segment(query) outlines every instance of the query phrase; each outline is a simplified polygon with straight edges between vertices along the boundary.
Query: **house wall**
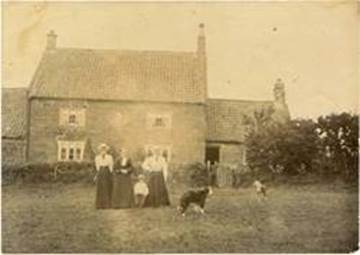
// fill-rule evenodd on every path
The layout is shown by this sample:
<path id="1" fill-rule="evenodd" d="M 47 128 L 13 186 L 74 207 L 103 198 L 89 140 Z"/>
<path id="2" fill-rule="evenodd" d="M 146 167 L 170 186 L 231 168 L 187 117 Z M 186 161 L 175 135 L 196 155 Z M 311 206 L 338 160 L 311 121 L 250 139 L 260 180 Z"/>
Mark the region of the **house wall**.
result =
<path id="1" fill-rule="evenodd" d="M 220 157 L 222 162 L 229 163 L 245 163 L 246 161 L 246 149 L 245 145 L 239 144 L 224 144 L 221 146 Z"/>
<path id="2" fill-rule="evenodd" d="M 5 165 L 14 165 L 18 164 L 23 163 L 26 161 L 26 141 L 23 139 L 11 139 L 3 138 L 2 141 L 2 164 Z"/>
<path id="3" fill-rule="evenodd" d="M 210 146 L 218 146 L 219 148 L 219 161 L 220 163 L 231 164 L 240 163 L 242 164 L 246 162 L 246 146 L 242 144 L 237 143 L 233 143 L 213 142 L 208 142 L 207 145 Z"/>
<path id="4" fill-rule="evenodd" d="M 198 104 L 163 103 L 93 101 L 77 101 L 46 99 L 32 99 L 30 103 L 29 161 L 43 161 L 52 162 L 57 160 L 57 139 L 64 139 L 63 135 L 77 139 L 86 139 L 88 147 L 94 152 L 100 143 L 106 143 L 116 150 L 126 148 L 130 156 L 135 160 L 142 160 L 144 156 L 144 147 L 151 144 L 156 145 L 171 145 L 171 163 L 184 163 L 204 160 L 206 126 L 204 105 Z M 59 123 L 60 108 L 69 106 L 86 109 L 85 126 L 72 131 L 60 128 Z M 148 129 L 146 125 L 146 117 L 148 113 L 171 115 L 171 129 Z"/>

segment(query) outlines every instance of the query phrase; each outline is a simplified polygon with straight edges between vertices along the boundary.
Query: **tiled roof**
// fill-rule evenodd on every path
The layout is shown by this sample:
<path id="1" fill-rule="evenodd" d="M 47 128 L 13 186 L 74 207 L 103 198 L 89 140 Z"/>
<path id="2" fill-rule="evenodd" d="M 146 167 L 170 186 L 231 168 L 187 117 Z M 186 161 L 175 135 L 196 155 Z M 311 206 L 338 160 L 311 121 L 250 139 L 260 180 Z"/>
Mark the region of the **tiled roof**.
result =
<path id="1" fill-rule="evenodd" d="M 198 82 L 197 56 L 195 52 L 138 51 L 71 49 L 64 48 L 58 48 L 52 51 L 45 52 L 31 84 L 30 97 L 43 97 L 89 99 L 112 100 L 132 100 L 170 102 L 185 102 L 196 103 L 205 101 L 205 87 Z"/>
<path id="2" fill-rule="evenodd" d="M 245 137 L 246 131 L 246 126 L 244 122 L 246 121 L 246 117 L 252 114 L 256 111 L 264 108 L 273 106 L 273 101 L 254 101 L 238 100 L 216 99 L 207 99 L 207 105 L 206 109 L 207 113 L 207 140 L 216 142 L 243 142 Z"/>
<path id="3" fill-rule="evenodd" d="M 24 138 L 26 134 L 26 130 L 27 122 L 26 118 L 27 114 L 27 88 L 2 88 L 2 138 Z"/>

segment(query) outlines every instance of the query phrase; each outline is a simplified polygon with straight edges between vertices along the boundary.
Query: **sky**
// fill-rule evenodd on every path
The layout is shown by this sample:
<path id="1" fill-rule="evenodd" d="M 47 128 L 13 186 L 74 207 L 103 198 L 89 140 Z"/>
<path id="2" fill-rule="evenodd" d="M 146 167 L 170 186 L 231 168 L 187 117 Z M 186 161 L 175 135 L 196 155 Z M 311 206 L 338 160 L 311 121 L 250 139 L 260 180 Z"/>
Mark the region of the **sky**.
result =
<path id="1" fill-rule="evenodd" d="M 2 12 L 2 48 L 3 52 L 2 71 L 2 87 L 28 87 L 46 45 L 46 35 L 52 28 L 58 35 L 58 47 L 152 50 L 195 51 L 199 23 L 205 23 L 208 64 L 208 88 L 210 97 L 253 100 L 273 100 L 272 88 L 277 78 L 282 78 L 286 87 L 286 96 L 292 117 L 313 118 L 325 114 L 344 111 L 357 112 L 358 92 L 358 37 L 359 19 L 356 1 L 334 2 L 226 2 L 208 3 L 204 2 L 170 3 L 109 3 L 90 2 L 60 3 L 30 2 L 4 3 Z"/>

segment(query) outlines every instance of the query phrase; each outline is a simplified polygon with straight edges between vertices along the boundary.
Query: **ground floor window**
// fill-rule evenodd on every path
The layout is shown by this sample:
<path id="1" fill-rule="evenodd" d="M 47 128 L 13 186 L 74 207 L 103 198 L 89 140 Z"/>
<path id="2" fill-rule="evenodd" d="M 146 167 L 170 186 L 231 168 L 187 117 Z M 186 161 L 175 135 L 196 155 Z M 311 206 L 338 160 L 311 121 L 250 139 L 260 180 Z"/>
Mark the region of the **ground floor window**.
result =
<path id="1" fill-rule="evenodd" d="M 244 148 L 242 154 L 242 163 L 243 165 L 247 165 L 247 150 L 248 149 Z"/>
<path id="2" fill-rule="evenodd" d="M 84 153 L 85 143 L 84 141 L 58 141 L 58 161 L 82 161 L 84 157 Z"/>
<path id="3" fill-rule="evenodd" d="M 171 149 L 171 145 L 146 145 L 145 148 L 145 154 L 148 155 L 153 155 L 153 154 L 156 150 L 160 150 L 161 155 L 164 157 L 167 162 L 169 162 L 171 158 L 171 154 L 172 150 Z"/>

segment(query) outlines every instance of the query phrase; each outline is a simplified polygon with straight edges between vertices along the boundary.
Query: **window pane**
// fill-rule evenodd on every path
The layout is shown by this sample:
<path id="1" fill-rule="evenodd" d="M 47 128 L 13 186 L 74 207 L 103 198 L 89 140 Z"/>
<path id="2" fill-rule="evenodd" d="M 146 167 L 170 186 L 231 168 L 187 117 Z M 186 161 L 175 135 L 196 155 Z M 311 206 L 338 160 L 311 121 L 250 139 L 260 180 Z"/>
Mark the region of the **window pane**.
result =
<path id="1" fill-rule="evenodd" d="M 72 124 L 76 124 L 76 115 L 74 114 L 70 114 L 69 117 L 69 123 Z"/>
<path id="2" fill-rule="evenodd" d="M 165 127 L 165 123 L 164 119 L 160 117 L 156 117 L 154 122 L 153 125 L 155 127 Z"/>
<path id="3" fill-rule="evenodd" d="M 69 151 L 69 160 L 74 160 L 74 148 L 70 148 Z"/>
<path id="4" fill-rule="evenodd" d="M 61 148 L 61 152 L 60 157 L 61 160 L 66 160 L 66 148 Z"/>
<path id="5" fill-rule="evenodd" d="M 81 160 L 81 150 L 82 149 L 78 148 L 76 150 L 76 160 Z"/>

